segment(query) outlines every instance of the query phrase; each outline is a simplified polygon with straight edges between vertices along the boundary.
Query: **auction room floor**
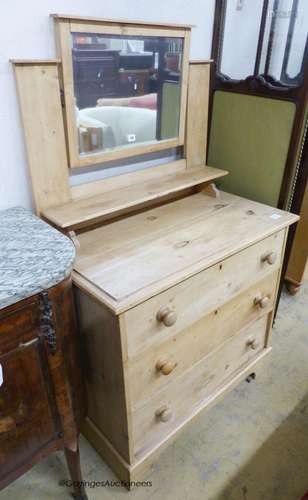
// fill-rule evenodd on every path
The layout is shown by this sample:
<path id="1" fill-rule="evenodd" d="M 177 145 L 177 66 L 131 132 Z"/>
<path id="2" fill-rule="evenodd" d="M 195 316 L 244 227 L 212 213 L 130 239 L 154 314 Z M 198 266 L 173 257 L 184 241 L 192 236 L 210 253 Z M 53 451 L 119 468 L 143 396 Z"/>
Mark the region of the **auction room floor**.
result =
<path id="1" fill-rule="evenodd" d="M 253 383 L 243 382 L 219 403 L 203 415 L 180 435 L 176 441 L 162 455 L 149 478 L 153 482 L 151 487 L 141 487 L 130 492 L 122 488 L 112 487 L 87 488 L 89 500 L 104 499 L 199 500 L 300 500 L 308 490 L 308 282 L 294 298 L 284 293 L 280 306 L 273 334 L 273 353 L 264 365 L 264 370 Z M 44 462 L 39 464 L 0 493 L 0 500 L 62 500 L 70 498 L 70 488 L 58 484 L 68 476 L 62 452 L 51 456 Z M 83 437 L 81 443 L 82 466 L 84 478 L 89 481 L 115 480 L 114 475 Z"/>

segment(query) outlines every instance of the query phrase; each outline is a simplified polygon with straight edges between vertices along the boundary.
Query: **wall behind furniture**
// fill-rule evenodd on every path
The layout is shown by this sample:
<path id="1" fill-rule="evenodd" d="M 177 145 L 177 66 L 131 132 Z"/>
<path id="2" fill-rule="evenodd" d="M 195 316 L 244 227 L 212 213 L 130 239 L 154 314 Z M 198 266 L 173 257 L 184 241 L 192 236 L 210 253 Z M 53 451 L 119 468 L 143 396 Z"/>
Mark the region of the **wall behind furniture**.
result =
<path id="1" fill-rule="evenodd" d="M 191 58 L 201 59 L 210 57 L 214 9 L 215 0 L 153 0 L 110 0 L 106 1 L 98 0 L 28 0 L 24 2 L 20 0 L 1 0 L 0 60 L 0 94 L 1 98 L 0 109 L 0 209 L 20 205 L 28 208 L 32 208 L 32 202 L 25 147 L 12 65 L 8 62 L 10 58 L 55 58 L 55 50 L 53 26 L 49 13 L 56 13 L 127 19 L 139 19 L 147 21 L 156 21 L 194 24 L 191 48 Z"/>

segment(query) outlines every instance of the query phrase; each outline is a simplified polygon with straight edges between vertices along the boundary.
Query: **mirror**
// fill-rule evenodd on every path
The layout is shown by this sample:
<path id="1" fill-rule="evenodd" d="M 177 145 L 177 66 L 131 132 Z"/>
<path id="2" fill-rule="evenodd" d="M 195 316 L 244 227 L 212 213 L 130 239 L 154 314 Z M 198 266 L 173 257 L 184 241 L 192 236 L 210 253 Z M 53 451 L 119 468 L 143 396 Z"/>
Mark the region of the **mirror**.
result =
<path id="1" fill-rule="evenodd" d="M 222 17 L 223 35 L 221 39 L 221 45 L 219 59 L 219 69 L 222 74 L 234 80 L 240 80 L 252 75 L 262 75 L 276 80 L 276 84 L 289 85 L 300 85 L 302 80 L 304 60 L 308 51 L 307 26 L 308 12 L 306 8 L 307 0 L 256 0 L 252 2 L 245 0 L 223 0 L 223 13 Z"/>
<path id="2" fill-rule="evenodd" d="M 71 32 L 72 49 L 73 81 L 76 121 L 80 157 L 96 153 L 135 147 L 139 145 L 154 144 L 167 139 L 177 138 L 179 134 L 183 54 L 184 38 L 178 37 L 119 35 L 112 34 Z"/>
<path id="3" fill-rule="evenodd" d="M 235 80 L 241 80 L 254 73 L 255 60 L 257 51 L 259 34 L 259 27 L 262 16 L 263 0 L 257 0 L 245 2 L 239 2 L 239 0 L 228 0 L 225 4 L 224 31 L 220 59 L 220 72 Z"/>
<path id="4" fill-rule="evenodd" d="M 300 83 L 303 71 L 303 65 L 308 53 L 308 17 L 307 0 L 298 0 L 297 6 L 297 10 L 294 14 L 294 24 L 288 38 L 288 51 L 286 57 L 286 63 L 285 78 L 288 82 L 290 79 L 294 83 Z"/>

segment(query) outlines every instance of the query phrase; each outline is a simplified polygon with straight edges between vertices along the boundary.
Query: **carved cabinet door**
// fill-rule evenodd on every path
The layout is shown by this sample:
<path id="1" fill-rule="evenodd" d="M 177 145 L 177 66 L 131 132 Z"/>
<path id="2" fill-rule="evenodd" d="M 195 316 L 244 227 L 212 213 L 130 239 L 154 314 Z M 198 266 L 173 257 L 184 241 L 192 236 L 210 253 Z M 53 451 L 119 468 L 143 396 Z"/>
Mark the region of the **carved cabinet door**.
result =
<path id="1" fill-rule="evenodd" d="M 52 444 L 58 437 L 60 430 L 60 423 L 54 399 L 43 338 L 34 329 L 32 338 L 5 352 L 0 350 L 0 376 L 0 489 L 14 476 L 14 472 L 17 468 L 21 469 Z"/>

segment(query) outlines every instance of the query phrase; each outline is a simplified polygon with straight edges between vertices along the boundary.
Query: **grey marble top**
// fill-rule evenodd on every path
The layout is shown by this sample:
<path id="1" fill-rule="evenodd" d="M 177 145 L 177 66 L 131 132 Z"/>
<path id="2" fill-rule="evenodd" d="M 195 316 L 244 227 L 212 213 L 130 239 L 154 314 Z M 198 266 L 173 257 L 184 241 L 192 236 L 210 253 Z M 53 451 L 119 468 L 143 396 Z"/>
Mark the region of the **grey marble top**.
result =
<path id="1" fill-rule="evenodd" d="M 71 272 L 75 256 L 75 247 L 70 239 L 25 209 L 20 207 L 0 211 L 0 309 L 51 287 L 65 279 Z"/>

